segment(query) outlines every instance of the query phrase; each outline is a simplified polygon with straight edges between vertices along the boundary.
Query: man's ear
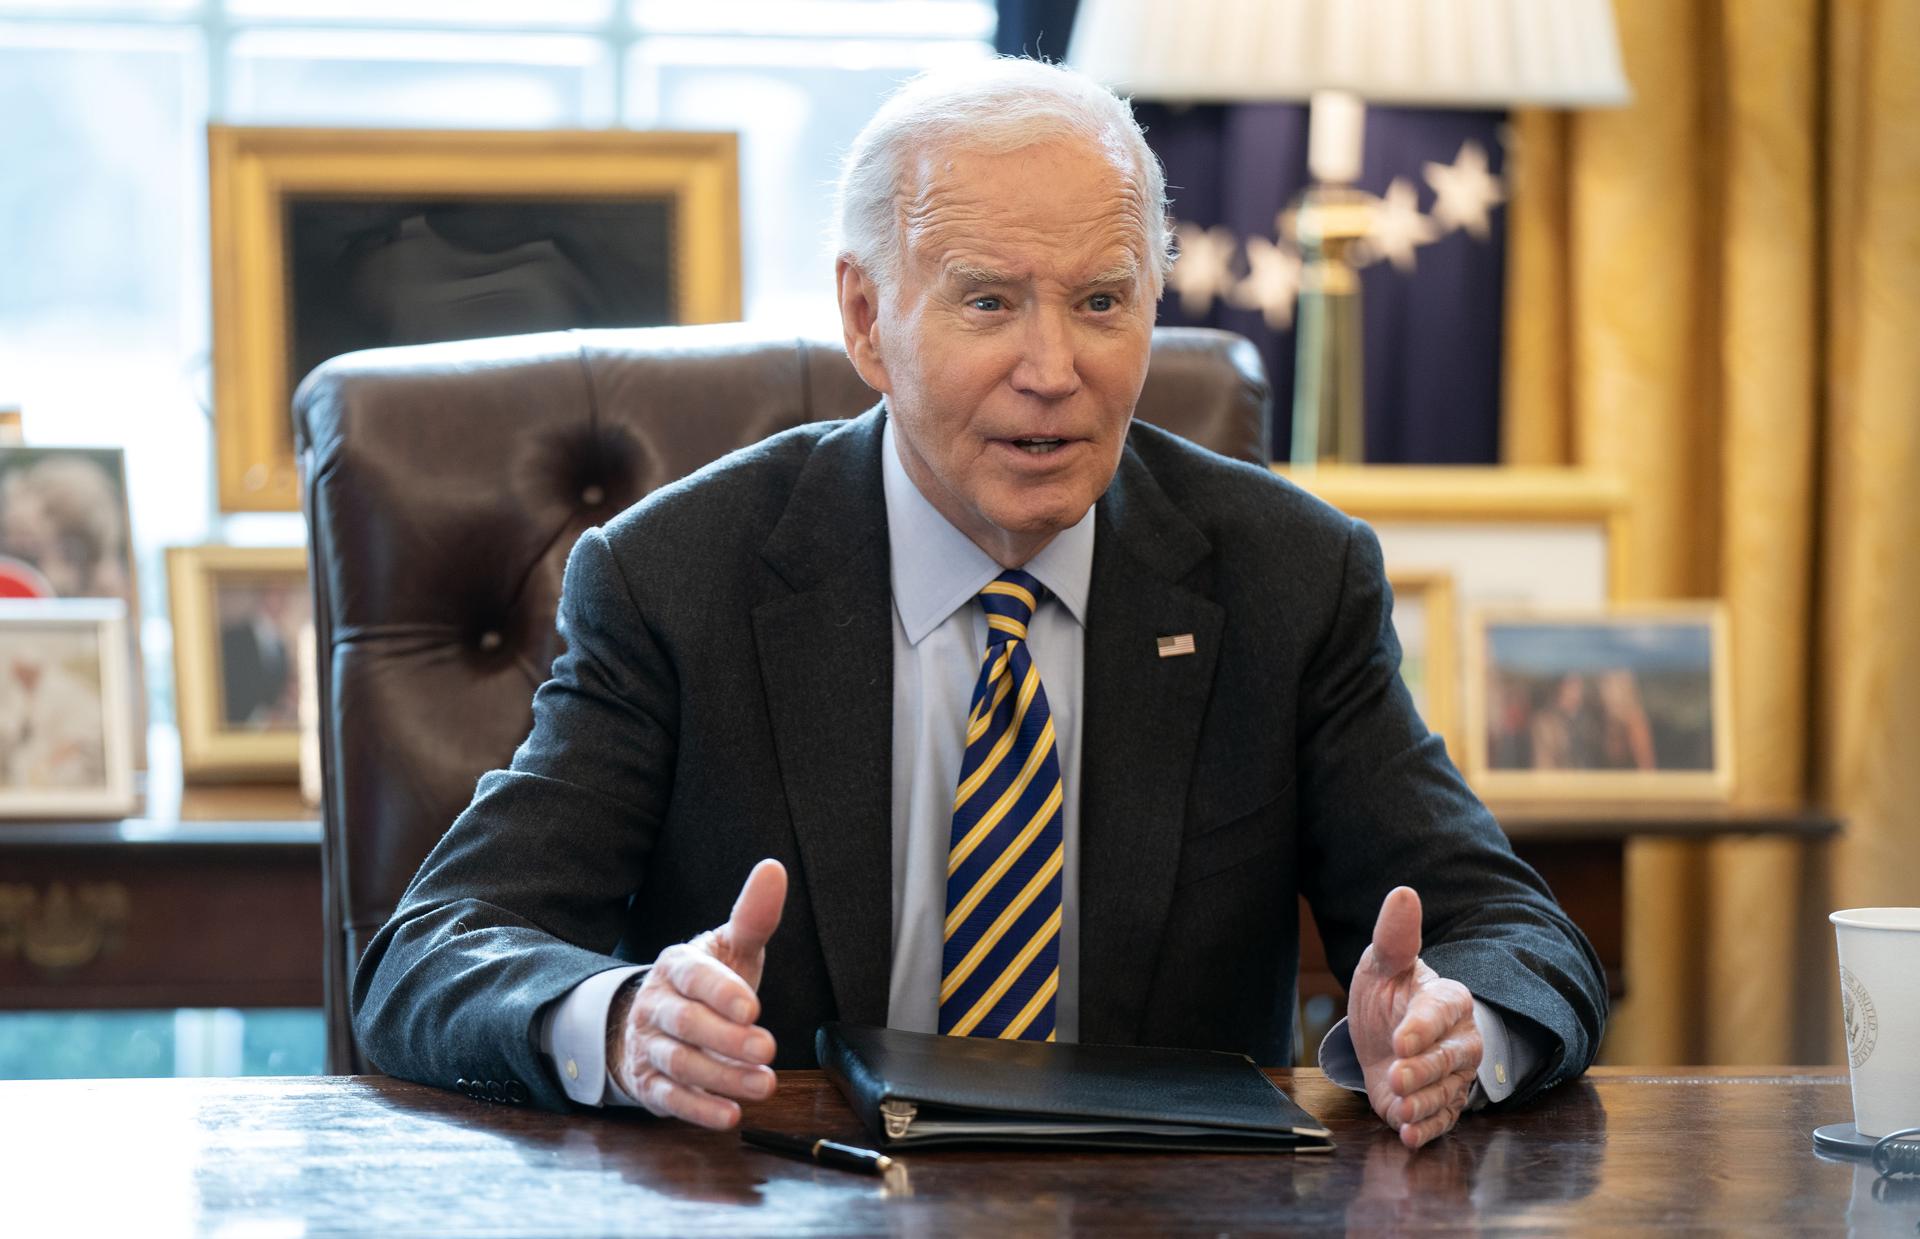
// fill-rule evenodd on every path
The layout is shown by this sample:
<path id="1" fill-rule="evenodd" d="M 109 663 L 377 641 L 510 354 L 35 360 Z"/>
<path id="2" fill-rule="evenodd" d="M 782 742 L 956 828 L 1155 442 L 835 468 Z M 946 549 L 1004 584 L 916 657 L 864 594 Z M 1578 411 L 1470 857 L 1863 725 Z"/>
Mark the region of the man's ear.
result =
<path id="1" fill-rule="evenodd" d="M 837 258 L 835 269 L 838 299 L 845 348 L 858 374 L 869 387 L 886 394 L 891 392 L 890 380 L 881 355 L 879 337 L 879 285 L 846 255 Z"/>

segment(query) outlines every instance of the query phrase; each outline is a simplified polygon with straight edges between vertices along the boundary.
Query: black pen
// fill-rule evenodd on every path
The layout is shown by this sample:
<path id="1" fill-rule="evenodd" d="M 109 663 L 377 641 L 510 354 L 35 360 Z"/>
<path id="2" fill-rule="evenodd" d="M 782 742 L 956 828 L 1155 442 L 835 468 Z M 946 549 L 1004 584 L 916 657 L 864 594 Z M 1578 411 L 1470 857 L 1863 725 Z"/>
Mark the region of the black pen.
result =
<path id="1" fill-rule="evenodd" d="M 820 1164 L 861 1173 L 882 1175 L 895 1163 L 892 1158 L 879 1152 L 826 1139 L 815 1139 L 758 1129 L 742 1129 L 741 1138 L 744 1143 L 765 1150 L 814 1161 Z"/>

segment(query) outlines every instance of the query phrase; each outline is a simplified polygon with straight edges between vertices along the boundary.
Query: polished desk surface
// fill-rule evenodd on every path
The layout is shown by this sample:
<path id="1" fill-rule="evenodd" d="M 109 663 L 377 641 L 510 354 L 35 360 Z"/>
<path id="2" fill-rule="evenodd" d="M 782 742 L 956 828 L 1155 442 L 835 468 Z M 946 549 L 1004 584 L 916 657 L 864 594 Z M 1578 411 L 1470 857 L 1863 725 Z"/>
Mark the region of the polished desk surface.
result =
<path id="1" fill-rule="evenodd" d="M 1654 1074 L 1611 1068 L 1554 1091 L 1519 1113 L 1474 1119 L 1421 1153 L 1407 1153 L 1362 1104 L 1312 1071 L 1275 1072 L 1273 1078 L 1336 1132 L 1337 1151 L 1323 1156 L 925 1152 L 903 1156 L 904 1172 L 881 1181 L 743 1148 L 732 1133 L 704 1133 L 631 1113 L 560 1116 L 472 1102 L 457 1094 L 380 1077 L 0 1083 L 0 1231 L 16 1235 L 117 1233 L 539 1235 L 1192 1233 L 1686 1230 L 1731 1233 L 1920 1234 L 1920 1185 L 1875 1185 L 1871 1169 L 1822 1159 L 1810 1150 L 1810 1129 L 1851 1117 L 1845 1075 L 1824 1069 L 1748 1075 L 1708 1072 Z M 750 1125 L 858 1138 L 858 1123 L 817 1072 L 789 1072 L 774 1100 L 747 1110 Z"/>

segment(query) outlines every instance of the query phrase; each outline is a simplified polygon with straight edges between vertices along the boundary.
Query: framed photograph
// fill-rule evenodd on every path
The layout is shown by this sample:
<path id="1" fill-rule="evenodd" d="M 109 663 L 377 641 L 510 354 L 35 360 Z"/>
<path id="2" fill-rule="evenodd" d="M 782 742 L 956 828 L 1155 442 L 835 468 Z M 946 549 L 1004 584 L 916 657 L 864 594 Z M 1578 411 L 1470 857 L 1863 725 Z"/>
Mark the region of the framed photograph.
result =
<path id="1" fill-rule="evenodd" d="M 216 449 L 220 504 L 224 510 L 297 509 L 290 397 L 304 375 L 328 357 L 358 349 L 590 327 L 621 327 L 735 321 L 741 316 L 737 138 L 732 133 L 333 130 L 209 127 Z"/>
<path id="2" fill-rule="evenodd" d="M 17 446 L 0 444 L 0 595 L 60 598 L 111 598 L 122 602 L 128 615 L 137 615 L 128 497 L 121 449 Z"/>
<path id="3" fill-rule="evenodd" d="M 301 631 L 311 622 L 311 597 L 302 548 L 201 546 L 169 548 L 167 557 L 174 636 L 177 705 L 183 777 L 191 781 L 248 780 L 293 782 L 299 775 Z"/>
<path id="4" fill-rule="evenodd" d="M 1481 796 L 1502 801 L 1637 800 L 1643 801 L 1726 800 L 1734 781 L 1729 650 L 1725 607 L 1717 603 L 1683 603 L 1569 612 L 1479 610 L 1470 618 L 1466 726 L 1469 775 Z"/>
<path id="5" fill-rule="evenodd" d="M 1446 738 L 1457 753 L 1460 740 L 1456 711 L 1457 661 L 1455 651 L 1455 616 L 1453 574 L 1434 570 L 1388 570 L 1388 582 L 1394 596 L 1393 622 L 1402 650 L 1401 674 L 1428 729 Z"/>
<path id="6" fill-rule="evenodd" d="M 137 638 L 139 607 L 123 452 L 118 448 L 32 447 L 0 444 L 0 598 L 110 599 L 123 606 L 126 674 L 121 678 L 131 711 L 136 768 L 144 768 L 146 712 L 143 666 Z"/>
<path id="7" fill-rule="evenodd" d="M 0 818 L 121 817 L 133 812 L 133 718 L 125 608 L 117 599 L 19 600 L 0 600 Z"/>
<path id="8" fill-rule="evenodd" d="M 20 445 L 25 443 L 23 413 L 18 408 L 0 408 L 0 445 Z"/>
<path id="9" fill-rule="evenodd" d="M 1624 577 L 1630 512 L 1627 490 L 1617 478 L 1578 468 L 1336 465 L 1301 468 L 1276 464 L 1274 471 L 1372 528 L 1379 540 L 1390 581 L 1427 574 L 1442 574 L 1450 580 L 1452 631 L 1441 656 L 1451 658 L 1451 676 L 1433 676 L 1429 682 L 1441 692 L 1454 688 L 1453 731 L 1429 721 L 1429 726 L 1447 737 L 1455 762 L 1462 762 L 1465 737 L 1457 707 L 1468 679 L 1466 617 L 1472 608 L 1595 610 L 1610 605 Z"/>

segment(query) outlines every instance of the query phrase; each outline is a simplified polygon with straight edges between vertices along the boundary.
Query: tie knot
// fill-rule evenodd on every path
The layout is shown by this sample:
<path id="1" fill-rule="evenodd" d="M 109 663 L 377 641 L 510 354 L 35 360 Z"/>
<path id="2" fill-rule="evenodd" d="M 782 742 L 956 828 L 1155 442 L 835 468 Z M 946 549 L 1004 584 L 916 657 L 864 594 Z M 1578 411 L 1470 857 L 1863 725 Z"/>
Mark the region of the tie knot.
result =
<path id="1" fill-rule="evenodd" d="M 1024 640 L 1034 612 L 1045 596 L 1046 590 L 1034 577 L 1017 569 L 1008 569 L 980 590 L 979 598 L 988 618 L 990 642 L 999 642 L 1010 638 Z"/>

